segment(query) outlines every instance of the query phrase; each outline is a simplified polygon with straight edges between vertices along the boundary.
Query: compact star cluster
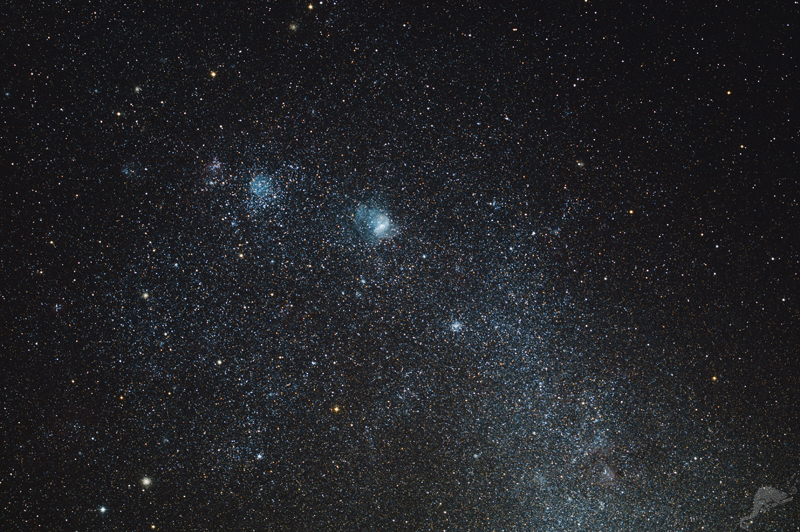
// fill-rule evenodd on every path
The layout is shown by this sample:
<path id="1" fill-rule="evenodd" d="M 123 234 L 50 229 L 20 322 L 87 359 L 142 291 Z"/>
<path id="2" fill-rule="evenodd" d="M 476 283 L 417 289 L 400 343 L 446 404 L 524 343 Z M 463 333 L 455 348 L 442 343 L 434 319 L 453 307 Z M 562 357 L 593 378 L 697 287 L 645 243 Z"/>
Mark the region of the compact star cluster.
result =
<path id="1" fill-rule="evenodd" d="M 248 189 L 249 195 L 249 202 L 253 209 L 257 210 L 275 206 L 279 198 L 280 190 L 274 177 L 266 173 L 260 171 L 255 173 L 250 180 Z"/>
<path id="2" fill-rule="evenodd" d="M 354 221 L 359 233 L 365 241 L 374 244 L 395 237 L 399 232 L 397 227 L 390 218 L 387 212 L 378 207 L 364 205 L 360 205 L 355 209 Z"/>

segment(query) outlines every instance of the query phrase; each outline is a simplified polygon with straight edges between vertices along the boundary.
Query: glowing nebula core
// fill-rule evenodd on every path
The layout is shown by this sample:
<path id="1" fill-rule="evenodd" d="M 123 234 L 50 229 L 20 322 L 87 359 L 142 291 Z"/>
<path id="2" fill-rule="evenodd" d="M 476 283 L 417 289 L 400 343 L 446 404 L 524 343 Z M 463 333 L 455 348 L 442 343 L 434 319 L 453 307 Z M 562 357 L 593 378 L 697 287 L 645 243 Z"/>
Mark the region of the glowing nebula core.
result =
<path id="1" fill-rule="evenodd" d="M 273 180 L 268 176 L 264 174 L 257 174 L 250 183 L 250 193 L 256 198 L 262 201 L 270 202 L 274 201 L 276 194 L 275 186 Z"/>
<path id="2" fill-rule="evenodd" d="M 371 243 L 376 243 L 396 236 L 398 232 L 397 228 L 385 211 L 377 207 L 370 207 L 363 205 L 359 205 L 355 213 L 354 219 L 357 229 L 364 239 Z"/>
<path id="3" fill-rule="evenodd" d="M 280 189 L 275 180 L 271 175 L 261 172 L 254 174 L 250 182 L 249 187 L 250 198 L 249 202 L 252 208 L 256 210 L 274 206 L 278 203 L 280 194 Z"/>

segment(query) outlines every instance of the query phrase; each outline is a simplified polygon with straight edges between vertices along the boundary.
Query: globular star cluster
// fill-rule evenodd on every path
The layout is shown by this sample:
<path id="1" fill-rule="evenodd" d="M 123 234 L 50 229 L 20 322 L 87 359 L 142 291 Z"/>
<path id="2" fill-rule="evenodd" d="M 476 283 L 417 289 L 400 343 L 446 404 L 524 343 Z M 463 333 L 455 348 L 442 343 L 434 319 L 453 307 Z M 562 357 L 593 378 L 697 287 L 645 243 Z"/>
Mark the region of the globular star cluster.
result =
<path id="1" fill-rule="evenodd" d="M 3 331 L 1 519 L 4 530 L 449 531 L 664 531 L 731 530 L 741 522 L 758 530 L 794 530 L 800 519 L 785 482 L 800 468 L 796 374 L 791 371 L 800 329 L 800 254 L 793 236 L 800 221 L 795 94 L 796 37 L 789 6 L 686 6 L 614 8 L 593 3 L 496 6 L 480 2 L 390 5 L 326 0 L 309 4 L 290 2 L 204 4 L 7 6 L 5 10 L 4 179 L 1 198 Z"/>

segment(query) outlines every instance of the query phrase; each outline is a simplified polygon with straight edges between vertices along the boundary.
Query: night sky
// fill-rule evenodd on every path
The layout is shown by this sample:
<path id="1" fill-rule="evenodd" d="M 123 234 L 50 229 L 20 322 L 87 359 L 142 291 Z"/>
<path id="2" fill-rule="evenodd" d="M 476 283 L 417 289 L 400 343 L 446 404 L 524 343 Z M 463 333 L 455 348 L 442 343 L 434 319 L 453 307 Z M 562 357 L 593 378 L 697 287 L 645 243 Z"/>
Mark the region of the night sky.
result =
<path id="1" fill-rule="evenodd" d="M 317 0 L 313 2 L 5 2 L 0 9 L 0 130 L 3 177 L 0 183 L 0 348 L 0 526 L 1 530 L 216 531 L 725 531 L 737 529 L 762 485 L 790 492 L 790 476 L 800 470 L 800 375 L 795 371 L 800 341 L 799 5 L 795 2 L 690 2 L 658 7 L 588 1 L 399 3 Z M 750 530 L 800 531 L 800 500 L 758 514 Z"/>

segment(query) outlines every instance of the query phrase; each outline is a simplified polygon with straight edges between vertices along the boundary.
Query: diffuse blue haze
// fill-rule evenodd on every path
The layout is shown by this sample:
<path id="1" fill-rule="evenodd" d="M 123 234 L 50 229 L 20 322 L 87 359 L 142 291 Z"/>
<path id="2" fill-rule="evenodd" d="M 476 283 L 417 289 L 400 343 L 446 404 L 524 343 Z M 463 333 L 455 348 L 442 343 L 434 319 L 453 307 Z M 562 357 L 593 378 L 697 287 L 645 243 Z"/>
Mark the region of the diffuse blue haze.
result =
<path id="1" fill-rule="evenodd" d="M 254 206 L 268 206 L 276 203 L 278 191 L 274 178 L 267 174 L 259 172 L 255 174 L 250 183 L 249 189 L 251 196 L 251 200 Z"/>
<path id="2" fill-rule="evenodd" d="M 386 211 L 377 207 L 371 207 L 364 205 L 359 205 L 356 209 L 354 217 L 355 224 L 359 232 L 366 241 L 373 243 L 392 238 L 397 235 L 399 231 L 396 226 L 392 221 Z"/>

